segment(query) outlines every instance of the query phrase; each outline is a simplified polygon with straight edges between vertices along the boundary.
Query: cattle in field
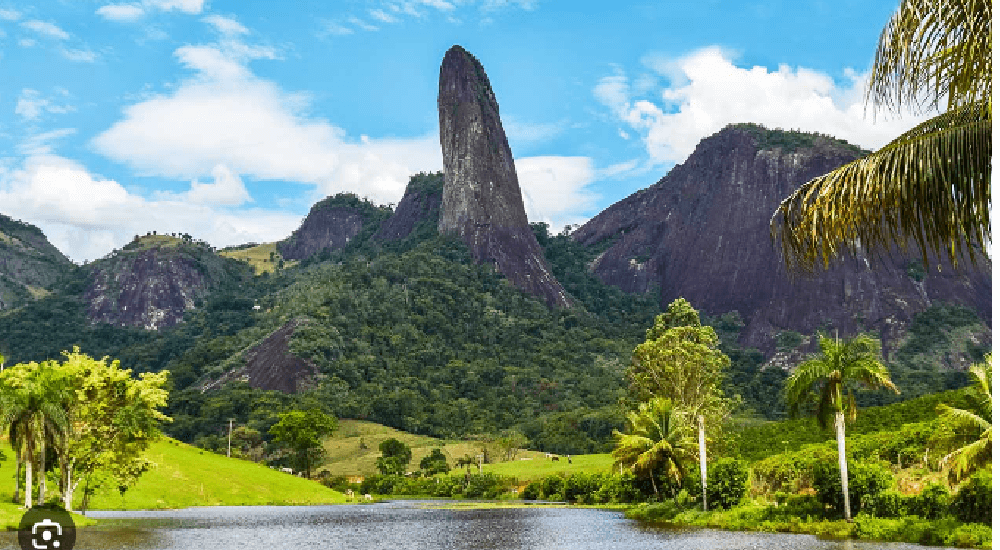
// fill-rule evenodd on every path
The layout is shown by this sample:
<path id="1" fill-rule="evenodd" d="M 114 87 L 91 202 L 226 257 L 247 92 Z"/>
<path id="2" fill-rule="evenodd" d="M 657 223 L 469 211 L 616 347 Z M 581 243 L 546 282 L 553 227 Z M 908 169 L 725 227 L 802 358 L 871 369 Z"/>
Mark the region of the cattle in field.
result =
<path id="1" fill-rule="evenodd" d="M 294 474 L 294 471 L 290 468 L 286 467 L 282 467 L 281 470 L 284 473 L 290 474 Z"/>
<path id="2" fill-rule="evenodd" d="M 552 461 L 559 461 L 560 459 L 560 457 L 556 455 L 552 455 L 551 458 Z"/>
<path id="3" fill-rule="evenodd" d="M 371 494 L 365 494 L 363 498 L 367 501 L 373 501 L 373 498 Z"/>
<path id="4" fill-rule="evenodd" d="M 354 493 L 352 489 L 347 489 L 346 493 L 345 494 L 348 500 L 353 501 L 354 499 Z"/>

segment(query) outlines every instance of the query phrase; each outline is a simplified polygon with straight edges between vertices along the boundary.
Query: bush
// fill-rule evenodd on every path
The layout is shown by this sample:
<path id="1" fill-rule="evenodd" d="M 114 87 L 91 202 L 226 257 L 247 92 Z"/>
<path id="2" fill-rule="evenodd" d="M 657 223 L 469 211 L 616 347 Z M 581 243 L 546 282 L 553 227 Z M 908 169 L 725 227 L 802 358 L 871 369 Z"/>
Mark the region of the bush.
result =
<path id="1" fill-rule="evenodd" d="M 562 477 L 553 474 L 546 477 L 542 480 L 542 495 L 545 500 L 563 500 L 563 495 L 565 487 L 565 481 Z"/>
<path id="2" fill-rule="evenodd" d="M 892 474 L 887 468 L 877 463 L 868 463 L 848 461 L 848 489 L 850 500 L 851 514 L 855 515 L 872 505 L 879 494 L 889 488 L 892 484 Z M 820 462 L 815 464 L 813 469 L 814 485 L 819 501 L 833 507 L 837 513 L 843 510 L 843 495 L 842 491 L 839 466 L 838 462 Z"/>
<path id="3" fill-rule="evenodd" d="M 963 521 L 980 523 L 992 525 L 992 474 L 990 469 L 984 468 L 975 473 L 968 481 L 961 486 L 953 501 L 952 508 L 957 518 Z"/>
<path id="4" fill-rule="evenodd" d="M 882 518 L 901 518 L 910 514 L 913 507 L 913 498 L 904 495 L 894 490 L 887 490 L 867 499 L 865 508 L 871 516 Z"/>
<path id="5" fill-rule="evenodd" d="M 525 500 L 537 500 L 541 498 L 543 494 L 542 489 L 542 483 L 536 480 L 529 483 L 523 490 L 521 496 Z"/>
<path id="6" fill-rule="evenodd" d="M 913 498 L 910 508 L 909 513 L 929 519 L 941 519 L 948 513 L 951 505 L 952 498 L 948 490 L 943 486 L 939 484 L 931 484 L 924 488 L 919 495 Z"/>
<path id="7" fill-rule="evenodd" d="M 615 475 L 605 476 L 601 485 L 593 497 L 596 503 L 633 503 L 641 501 L 643 496 L 636 483 L 636 478 L 633 472 L 627 471 L 620 475 Z"/>
<path id="8" fill-rule="evenodd" d="M 597 474 L 576 473 L 566 478 L 563 494 L 564 500 L 581 504 L 593 504 L 595 501 L 596 494 L 601 488 L 604 476 Z"/>
<path id="9" fill-rule="evenodd" d="M 749 472 L 745 464 L 730 457 L 725 457 L 716 462 L 709 467 L 707 475 L 707 496 L 709 508 L 717 508 L 728 509 L 738 504 L 746 492 Z"/>

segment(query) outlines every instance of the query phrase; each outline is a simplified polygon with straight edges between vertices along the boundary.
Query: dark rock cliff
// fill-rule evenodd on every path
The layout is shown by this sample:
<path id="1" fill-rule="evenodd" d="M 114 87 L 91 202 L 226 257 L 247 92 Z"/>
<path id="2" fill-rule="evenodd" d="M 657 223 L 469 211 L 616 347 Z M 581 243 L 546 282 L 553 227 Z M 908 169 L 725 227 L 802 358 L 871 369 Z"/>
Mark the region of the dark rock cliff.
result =
<path id="1" fill-rule="evenodd" d="M 502 274 L 517 287 L 546 301 L 550 306 L 569 307 L 571 298 L 552 275 L 539 245 L 528 224 L 512 155 L 499 115 L 499 107 L 484 69 L 478 60 L 460 46 L 454 46 L 446 54 L 440 68 L 438 106 L 445 179 L 438 230 L 443 233 L 457 233 L 469 247 L 475 261 L 493 263 Z"/>
<path id="2" fill-rule="evenodd" d="M 304 321 L 292 320 L 273 332 L 242 355 L 241 360 L 242 365 L 228 372 L 222 377 L 203 386 L 201 391 L 207 391 L 221 386 L 228 382 L 235 381 L 245 382 L 252 387 L 265 390 L 277 390 L 286 393 L 299 393 L 313 383 L 318 370 L 314 365 L 291 354 L 288 348 L 289 342 L 295 331 Z"/>
<path id="3" fill-rule="evenodd" d="M 682 296 L 704 313 L 715 315 L 737 309 L 746 322 L 740 342 L 772 352 L 774 335 L 781 330 L 793 330 L 807 334 L 821 327 L 838 328 L 843 335 L 871 329 L 881 334 L 884 343 L 896 342 L 913 316 L 937 301 L 961 304 L 972 308 L 989 324 L 991 313 L 990 263 L 984 257 L 980 268 L 956 272 L 944 261 L 936 261 L 928 274 L 909 256 L 897 253 L 894 258 L 848 260 L 812 275 L 790 276 L 769 236 L 769 219 L 781 200 L 802 184 L 860 156 L 864 152 L 840 140 L 818 135 L 768 130 L 756 125 L 731 125 L 702 141 L 685 163 L 676 166 L 656 184 L 613 205 L 575 231 L 572 238 L 587 245 L 609 240 L 615 243 L 593 262 L 592 269 L 602 280 L 630 292 L 642 292 L 658 285 L 663 306 Z"/>
<path id="4" fill-rule="evenodd" d="M 439 172 L 431 174 L 418 174 L 413 176 L 408 183 L 403 197 L 395 209 L 391 217 L 385 220 L 373 238 L 379 241 L 398 241 L 422 233 L 436 232 L 440 211 L 444 181 L 443 173 Z"/>
<path id="5" fill-rule="evenodd" d="M 181 321 L 185 312 L 196 307 L 218 286 L 241 276 L 251 276 L 251 268 L 238 261 L 217 256 L 206 244 L 167 236 L 139 237 L 121 250 L 89 265 L 89 284 L 84 295 L 87 306 L 87 315 L 90 322 L 139 327 L 155 330 L 175 325 Z"/>
<path id="6" fill-rule="evenodd" d="M 0 310 L 13 308 L 47 293 L 59 278 L 75 269 L 71 261 L 50 243 L 40 229 L 34 226 L 0 214 Z"/>
<path id="7" fill-rule="evenodd" d="M 283 258 L 291 260 L 303 260 L 324 249 L 328 248 L 336 250 L 344 248 L 351 239 L 358 235 L 362 228 L 365 220 L 364 214 L 347 199 L 358 199 L 352 195 L 339 195 L 335 197 L 329 197 L 313 205 L 300 227 L 285 240 L 277 243 L 277 248 Z"/>

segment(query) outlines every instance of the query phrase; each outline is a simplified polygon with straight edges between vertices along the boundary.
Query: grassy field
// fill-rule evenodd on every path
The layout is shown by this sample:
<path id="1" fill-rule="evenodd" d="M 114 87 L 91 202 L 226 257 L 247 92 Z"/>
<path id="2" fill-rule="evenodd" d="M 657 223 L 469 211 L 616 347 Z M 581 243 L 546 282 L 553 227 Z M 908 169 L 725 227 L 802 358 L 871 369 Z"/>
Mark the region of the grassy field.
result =
<path id="1" fill-rule="evenodd" d="M 113 486 L 102 490 L 91 499 L 89 509 L 157 509 L 220 505 L 265 505 L 270 504 L 295 505 L 340 503 L 346 501 L 343 494 L 329 489 L 317 482 L 300 478 L 247 461 L 226 458 L 170 439 L 165 438 L 150 447 L 147 455 L 156 465 L 141 476 L 137 483 L 122 496 Z M 13 492 L 13 481 L 15 466 L 10 448 L 5 444 L 4 454 L 9 458 L 0 463 L 0 498 L 8 501 Z M 83 490 L 79 486 L 73 507 L 79 508 Z M 0 520 L 7 518 L 6 508 L 0 508 Z M 57 485 L 50 479 L 50 488 Z"/>
<path id="2" fill-rule="evenodd" d="M 458 474 L 465 469 L 454 468 L 457 460 L 466 455 L 475 456 L 481 452 L 481 445 L 475 441 L 451 441 L 411 434 L 370 422 L 355 420 L 340 420 L 338 430 L 326 440 L 325 445 L 328 455 L 326 463 L 319 467 L 317 471 L 328 470 L 332 475 L 363 476 L 377 473 L 376 460 L 381 454 L 378 447 L 381 442 L 389 438 L 396 438 L 410 447 L 413 453 L 410 465 L 411 470 L 418 470 L 420 460 L 431 453 L 433 449 L 440 448 L 454 469 L 449 473 Z M 581 455 L 572 457 L 572 465 L 562 456 L 559 461 L 547 460 L 544 452 L 530 451 L 520 451 L 513 461 L 483 465 L 483 472 L 516 477 L 523 483 L 552 474 L 569 474 L 581 472 L 610 472 L 612 464 L 611 455 Z"/>
<path id="3" fill-rule="evenodd" d="M 218 255 L 244 261 L 248 261 L 250 265 L 254 267 L 256 273 L 261 274 L 265 272 L 274 272 L 278 263 L 282 258 L 276 247 L 276 243 L 266 243 L 257 246 L 238 250 L 221 251 Z M 285 260 L 285 267 L 291 267 L 298 263 L 294 260 Z M 275 260 L 271 261 L 272 253 Z"/>

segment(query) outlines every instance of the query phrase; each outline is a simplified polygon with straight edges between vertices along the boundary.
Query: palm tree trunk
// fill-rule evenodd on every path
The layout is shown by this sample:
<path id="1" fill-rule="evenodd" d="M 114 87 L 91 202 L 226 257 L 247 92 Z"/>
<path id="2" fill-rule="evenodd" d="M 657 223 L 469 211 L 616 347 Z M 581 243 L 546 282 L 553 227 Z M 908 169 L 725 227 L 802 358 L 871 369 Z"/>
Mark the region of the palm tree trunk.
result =
<path id="1" fill-rule="evenodd" d="M 21 478 L 21 474 L 23 462 L 20 452 L 16 452 L 16 479 L 15 490 L 13 499 L 15 503 L 20 501 Z"/>
<path id="2" fill-rule="evenodd" d="M 699 414 L 698 419 L 699 439 L 700 461 L 700 468 L 703 504 L 703 511 L 707 511 L 707 462 L 705 440 L 705 429 L 704 416 Z"/>
<path id="3" fill-rule="evenodd" d="M 32 506 L 32 494 L 33 490 L 32 479 L 32 461 L 30 457 L 25 462 L 25 508 L 29 510 Z"/>
<path id="4" fill-rule="evenodd" d="M 650 478 L 652 485 L 654 489 L 654 493 L 656 496 L 657 501 L 659 501 L 659 495 L 658 491 L 653 474 L 653 470 L 650 470 Z"/>
<path id="5" fill-rule="evenodd" d="M 845 420 L 843 411 L 839 411 L 835 413 L 835 425 L 838 449 L 838 456 L 840 469 L 842 490 L 844 502 L 844 512 L 845 520 L 851 521 L 851 516 L 848 486 L 848 476 L 846 456 L 845 427 Z"/>
<path id="6" fill-rule="evenodd" d="M 39 477 L 39 489 L 38 504 L 41 505 L 45 503 L 46 483 L 46 448 L 43 433 L 43 438 L 41 443 Z"/>

